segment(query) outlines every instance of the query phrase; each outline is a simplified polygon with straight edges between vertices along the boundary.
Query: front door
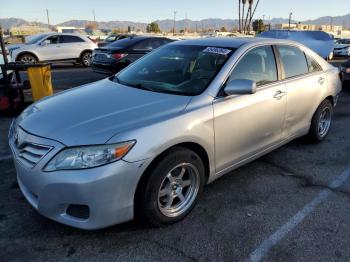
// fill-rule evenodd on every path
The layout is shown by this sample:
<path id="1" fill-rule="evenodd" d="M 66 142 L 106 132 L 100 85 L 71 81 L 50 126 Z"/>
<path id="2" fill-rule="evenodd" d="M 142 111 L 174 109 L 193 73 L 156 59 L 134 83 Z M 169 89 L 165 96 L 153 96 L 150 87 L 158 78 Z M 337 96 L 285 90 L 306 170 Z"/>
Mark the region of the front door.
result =
<path id="1" fill-rule="evenodd" d="M 245 54 L 233 70 L 228 79 L 227 83 L 235 79 L 247 79 L 255 81 L 257 85 L 257 90 L 256 94 L 244 95 L 225 96 L 215 99 L 213 103 L 214 116 L 216 164 L 217 172 L 220 172 L 268 148 L 281 142 L 286 108 L 286 91 L 285 84 L 278 83 L 276 60 L 271 46 L 262 46 L 254 49 Z"/>

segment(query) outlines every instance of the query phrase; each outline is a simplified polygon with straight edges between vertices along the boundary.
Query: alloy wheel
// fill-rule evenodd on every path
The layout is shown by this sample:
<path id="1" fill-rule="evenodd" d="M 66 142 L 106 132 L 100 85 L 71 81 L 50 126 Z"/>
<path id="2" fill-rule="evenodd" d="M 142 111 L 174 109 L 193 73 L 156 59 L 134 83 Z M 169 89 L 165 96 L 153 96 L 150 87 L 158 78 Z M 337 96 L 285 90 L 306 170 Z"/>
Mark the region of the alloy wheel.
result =
<path id="1" fill-rule="evenodd" d="M 198 193 L 200 184 L 199 172 L 197 168 L 193 165 L 189 163 L 182 163 L 177 165 L 171 169 L 163 180 L 160 187 L 158 191 L 158 206 L 162 214 L 168 217 L 176 217 L 180 215 L 190 208 Z"/>
<path id="2" fill-rule="evenodd" d="M 85 66 L 90 66 L 92 57 L 92 54 L 88 52 L 84 54 L 82 58 L 82 62 L 84 65 Z"/>
<path id="3" fill-rule="evenodd" d="M 318 130 L 319 134 L 322 138 L 324 136 L 328 133 L 331 123 L 331 112 L 329 108 L 327 107 L 321 112 L 318 125 Z"/>
<path id="4" fill-rule="evenodd" d="M 33 56 L 27 55 L 23 55 L 20 59 L 21 62 L 29 64 L 32 64 L 36 62 L 36 60 Z"/>

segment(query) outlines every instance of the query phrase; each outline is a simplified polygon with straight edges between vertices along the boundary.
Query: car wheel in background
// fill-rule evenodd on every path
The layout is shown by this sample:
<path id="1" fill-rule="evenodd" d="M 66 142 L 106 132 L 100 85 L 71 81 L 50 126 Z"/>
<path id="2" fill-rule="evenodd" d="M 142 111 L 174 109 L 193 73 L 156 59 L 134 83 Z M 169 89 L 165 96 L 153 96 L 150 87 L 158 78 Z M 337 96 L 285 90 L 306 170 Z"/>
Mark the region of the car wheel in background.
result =
<path id="1" fill-rule="evenodd" d="M 205 175 L 205 171 L 203 163 L 200 157 L 194 152 L 186 148 L 178 147 L 168 151 L 151 171 L 150 175 L 143 185 L 136 204 L 137 214 L 141 216 L 142 220 L 153 226 L 160 226 L 174 223 L 184 218 L 192 209 L 195 205 L 198 198 L 204 187 Z"/>
<path id="2" fill-rule="evenodd" d="M 328 133 L 330 129 L 333 113 L 333 106 L 331 102 L 327 99 L 320 104 L 320 105 L 314 115 L 311 122 L 311 126 L 308 134 L 307 137 L 310 142 L 320 142 L 324 140 Z"/>
<path id="3" fill-rule="evenodd" d="M 33 64 L 38 62 L 37 58 L 33 55 L 28 53 L 26 53 L 21 55 L 15 60 L 18 62 L 20 62 L 28 64 Z"/>
<path id="4" fill-rule="evenodd" d="M 90 51 L 84 51 L 86 52 L 82 53 L 81 58 L 80 60 L 83 66 L 87 67 L 91 66 L 91 64 L 92 52 Z"/>

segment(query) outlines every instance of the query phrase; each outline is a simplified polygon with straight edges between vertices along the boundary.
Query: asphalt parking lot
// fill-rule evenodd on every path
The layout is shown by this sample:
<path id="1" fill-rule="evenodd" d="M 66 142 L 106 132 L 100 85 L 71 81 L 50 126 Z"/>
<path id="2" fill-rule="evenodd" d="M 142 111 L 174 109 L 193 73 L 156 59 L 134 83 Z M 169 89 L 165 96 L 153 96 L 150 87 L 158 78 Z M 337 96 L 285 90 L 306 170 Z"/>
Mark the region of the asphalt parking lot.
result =
<path id="1" fill-rule="evenodd" d="M 15 172 L 7 142 L 7 133 L 11 118 L 0 118 L 0 257 L 2 261 L 144 261 L 245 261 L 249 258 L 253 261 L 301 261 L 350 261 L 350 87 L 346 87 L 341 94 L 338 105 L 335 110 L 333 125 L 326 141 L 320 144 L 308 144 L 302 139 L 298 139 L 275 151 L 222 177 L 222 178 L 207 186 L 198 204 L 190 215 L 182 222 L 163 228 L 148 228 L 134 221 L 97 231 L 83 231 L 65 226 L 49 220 L 41 216 L 26 202 L 17 185 Z M 58 68 L 53 69 L 53 86 L 59 90 L 98 80 L 105 77 L 92 73 L 89 68 Z"/>

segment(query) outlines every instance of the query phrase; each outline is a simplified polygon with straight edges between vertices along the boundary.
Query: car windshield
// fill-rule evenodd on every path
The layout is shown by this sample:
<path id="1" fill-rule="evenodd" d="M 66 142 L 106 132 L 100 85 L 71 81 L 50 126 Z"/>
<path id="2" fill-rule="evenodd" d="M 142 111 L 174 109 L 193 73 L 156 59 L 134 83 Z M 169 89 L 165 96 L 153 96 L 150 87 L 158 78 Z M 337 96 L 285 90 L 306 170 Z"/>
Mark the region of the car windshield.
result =
<path id="1" fill-rule="evenodd" d="M 112 35 L 108 37 L 103 41 L 108 42 L 114 42 L 116 38 L 116 36 L 114 35 Z"/>
<path id="2" fill-rule="evenodd" d="M 231 48 L 221 48 L 209 46 L 187 45 L 172 45 L 163 47 L 140 60 L 114 77 L 114 81 L 129 86 L 149 90 L 156 92 L 193 96 L 202 93 L 222 67 L 229 57 L 235 50 Z"/>
<path id="3" fill-rule="evenodd" d="M 27 44 L 34 44 L 41 40 L 47 36 L 47 34 L 40 34 L 42 35 L 38 35 L 32 38 L 31 40 L 26 43 Z"/>

